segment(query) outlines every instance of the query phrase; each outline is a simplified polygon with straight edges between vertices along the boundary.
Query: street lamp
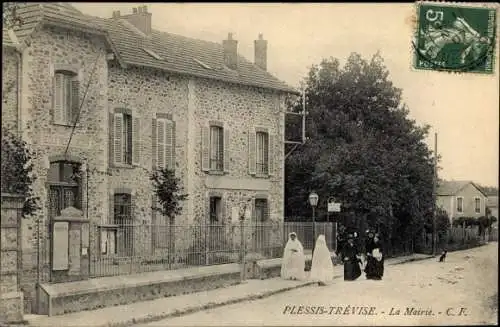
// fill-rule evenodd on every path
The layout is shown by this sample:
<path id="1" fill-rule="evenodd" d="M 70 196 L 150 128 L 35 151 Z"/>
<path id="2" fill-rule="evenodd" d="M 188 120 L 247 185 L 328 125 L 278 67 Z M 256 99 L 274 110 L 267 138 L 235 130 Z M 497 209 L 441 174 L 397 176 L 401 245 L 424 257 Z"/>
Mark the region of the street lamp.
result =
<path id="1" fill-rule="evenodd" d="M 310 193 L 309 198 L 309 202 L 312 208 L 312 213 L 313 233 L 313 248 L 312 253 L 314 253 L 314 249 L 316 238 L 315 219 L 315 209 L 318 203 L 319 195 L 314 191 Z"/>

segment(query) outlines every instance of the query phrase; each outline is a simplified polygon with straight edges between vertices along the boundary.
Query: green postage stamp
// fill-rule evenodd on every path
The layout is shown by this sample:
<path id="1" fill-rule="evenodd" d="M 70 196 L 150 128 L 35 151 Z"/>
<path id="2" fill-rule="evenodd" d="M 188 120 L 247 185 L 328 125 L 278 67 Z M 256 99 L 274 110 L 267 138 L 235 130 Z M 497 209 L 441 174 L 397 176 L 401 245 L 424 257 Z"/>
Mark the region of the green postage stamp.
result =
<path id="1" fill-rule="evenodd" d="M 496 46 L 496 8 L 467 7 L 436 2 L 437 3 L 418 3 L 417 8 L 417 16 L 418 22 L 414 44 L 414 65 L 415 69 L 434 70 L 441 70 L 455 72 L 494 73 L 493 67 L 495 59 L 494 54 Z"/>

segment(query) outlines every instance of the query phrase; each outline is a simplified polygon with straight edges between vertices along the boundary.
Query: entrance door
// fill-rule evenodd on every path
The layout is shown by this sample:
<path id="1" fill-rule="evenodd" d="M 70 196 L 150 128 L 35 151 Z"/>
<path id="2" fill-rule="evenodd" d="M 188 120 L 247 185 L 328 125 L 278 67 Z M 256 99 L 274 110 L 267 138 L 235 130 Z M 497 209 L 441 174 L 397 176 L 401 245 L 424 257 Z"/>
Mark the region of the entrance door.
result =
<path id="1" fill-rule="evenodd" d="M 132 205 L 131 200 L 131 194 L 114 194 L 114 224 L 117 225 L 116 241 L 116 245 L 115 249 L 118 256 L 127 257 L 131 257 L 133 254 L 133 241 L 134 243 L 133 234 L 132 214 L 131 209 Z"/>
<path id="2" fill-rule="evenodd" d="M 255 199 L 255 216 L 253 238 L 253 247 L 255 251 L 264 255 L 267 255 L 270 250 L 269 237 L 269 232 L 270 234 L 268 223 L 269 219 L 268 218 L 268 203 L 267 199 Z"/>
<path id="3" fill-rule="evenodd" d="M 217 196 L 210 197 L 209 214 L 210 215 L 208 240 L 208 258 L 206 259 L 211 265 L 216 258 L 215 258 L 214 254 L 225 249 L 222 247 L 224 246 L 223 241 L 225 237 L 222 222 L 222 201 L 221 197 Z"/>

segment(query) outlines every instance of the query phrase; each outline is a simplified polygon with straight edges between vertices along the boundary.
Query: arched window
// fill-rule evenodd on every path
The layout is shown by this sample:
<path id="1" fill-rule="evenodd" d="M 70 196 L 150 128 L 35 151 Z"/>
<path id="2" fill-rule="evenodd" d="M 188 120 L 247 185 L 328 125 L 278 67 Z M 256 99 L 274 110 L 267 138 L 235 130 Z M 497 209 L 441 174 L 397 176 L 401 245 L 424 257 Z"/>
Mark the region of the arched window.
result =
<path id="1" fill-rule="evenodd" d="M 80 85 L 77 74 L 71 71 L 63 70 L 59 70 L 55 72 L 54 79 L 54 90 L 53 113 L 53 119 L 55 124 L 70 125 L 74 124 L 78 115 L 80 103 L 79 102 L 79 91 Z"/>
<path id="2" fill-rule="evenodd" d="M 61 211 L 66 208 L 71 206 L 76 208 L 82 210 L 81 181 L 81 164 L 76 162 L 66 161 L 63 160 L 51 162 L 48 176 L 49 192 L 49 217 L 55 217 L 60 215 Z"/>

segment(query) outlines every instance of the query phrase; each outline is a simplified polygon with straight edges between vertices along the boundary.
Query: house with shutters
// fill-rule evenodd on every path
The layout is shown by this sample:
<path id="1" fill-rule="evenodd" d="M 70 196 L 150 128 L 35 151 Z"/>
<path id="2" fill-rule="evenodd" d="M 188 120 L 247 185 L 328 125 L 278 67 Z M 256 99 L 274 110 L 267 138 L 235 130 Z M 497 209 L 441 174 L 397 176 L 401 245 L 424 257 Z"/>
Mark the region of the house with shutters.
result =
<path id="1" fill-rule="evenodd" d="M 34 189 L 42 208 L 36 216 L 44 222 L 40 236 L 50 240 L 50 221 L 68 207 L 78 208 L 100 232 L 90 232 L 90 245 L 99 248 L 100 254 L 126 256 L 165 247 L 168 242 L 155 228 L 121 228 L 125 226 L 152 226 L 156 224 L 221 224 L 236 219 L 237 208 L 246 202 L 251 209 L 249 219 L 255 221 L 282 221 L 284 211 L 284 138 L 285 97 L 297 91 L 267 72 L 267 42 L 261 34 L 254 42 L 255 56 L 253 63 L 238 54 L 238 42 L 231 34 L 219 44 L 155 30 L 151 28 L 152 14 L 144 7 L 134 8 L 126 16 L 116 11 L 108 19 L 85 15 L 67 3 L 25 3 L 17 11 L 23 24 L 3 31 L 3 89 L 7 90 L 2 111 L 2 127 L 18 133 L 37 154 L 33 165 L 37 178 Z M 165 221 L 151 209 L 155 202 L 150 177 L 152 170 L 166 167 L 173 169 L 189 197 L 184 204 L 182 213 L 171 222 Z M 187 234 L 175 242 L 180 241 L 193 237 Z M 30 239 L 36 244 L 36 233 Z"/>
<path id="2" fill-rule="evenodd" d="M 472 181 L 440 181 L 438 185 L 436 202 L 438 206 L 447 212 L 451 222 L 455 219 L 462 217 L 469 217 L 478 218 L 486 215 L 487 197 L 482 189 Z"/>

